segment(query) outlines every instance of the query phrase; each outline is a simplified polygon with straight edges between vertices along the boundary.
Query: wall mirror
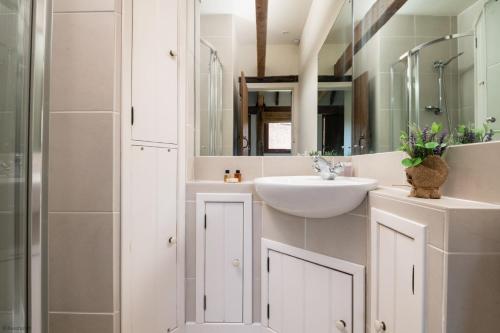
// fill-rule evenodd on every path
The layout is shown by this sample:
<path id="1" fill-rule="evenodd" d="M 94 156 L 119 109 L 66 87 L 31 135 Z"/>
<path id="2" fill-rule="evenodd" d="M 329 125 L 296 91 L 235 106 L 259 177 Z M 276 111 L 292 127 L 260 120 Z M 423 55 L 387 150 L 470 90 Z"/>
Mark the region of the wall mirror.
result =
<path id="1" fill-rule="evenodd" d="M 353 12 L 354 30 L 354 48 L 353 70 L 354 90 L 359 91 L 354 101 L 366 121 L 367 152 L 384 152 L 398 149 L 400 133 L 408 128 L 409 123 L 424 128 L 435 122 L 440 123 L 458 142 L 469 143 L 490 139 L 483 127 L 496 132 L 500 129 L 498 121 L 500 113 L 498 92 L 500 88 L 500 49 L 495 37 L 500 28 L 500 3 L 495 0 L 488 1 L 482 0 L 395 0 L 391 1 L 369 0 L 354 0 Z M 464 127 L 480 133 L 474 137 L 462 138 Z"/>
<path id="2" fill-rule="evenodd" d="M 314 10 L 314 0 L 239 0 L 194 0 L 197 13 L 195 35 L 197 96 L 195 142 L 197 156 L 240 156 L 293 155 L 320 152 L 325 155 L 354 155 L 398 150 L 400 133 L 413 124 L 423 128 L 437 121 L 460 143 L 479 142 L 489 138 L 486 134 L 491 130 L 494 140 L 500 138 L 500 93 L 500 59 L 500 48 L 495 36 L 500 29 L 500 3 L 496 0 L 360 0 L 332 1 L 331 20 Z M 463 135 L 464 131 L 478 134 Z"/>

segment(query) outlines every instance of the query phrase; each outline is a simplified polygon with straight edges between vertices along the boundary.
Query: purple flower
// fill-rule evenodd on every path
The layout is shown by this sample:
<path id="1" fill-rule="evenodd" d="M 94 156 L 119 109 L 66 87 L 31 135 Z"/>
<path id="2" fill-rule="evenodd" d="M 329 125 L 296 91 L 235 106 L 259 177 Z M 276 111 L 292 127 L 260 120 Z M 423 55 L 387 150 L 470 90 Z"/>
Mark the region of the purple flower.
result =
<path id="1" fill-rule="evenodd" d="M 443 133 L 442 131 L 439 137 L 438 142 L 440 145 L 444 143 L 445 140 L 448 135 L 448 132 L 447 131 L 443 131 Z"/>
<path id="2" fill-rule="evenodd" d="M 424 142 L 427 142 L 428 135 L 429 129 L 428 127 L 425 127 L 422 132 L 422 138 Z"/>

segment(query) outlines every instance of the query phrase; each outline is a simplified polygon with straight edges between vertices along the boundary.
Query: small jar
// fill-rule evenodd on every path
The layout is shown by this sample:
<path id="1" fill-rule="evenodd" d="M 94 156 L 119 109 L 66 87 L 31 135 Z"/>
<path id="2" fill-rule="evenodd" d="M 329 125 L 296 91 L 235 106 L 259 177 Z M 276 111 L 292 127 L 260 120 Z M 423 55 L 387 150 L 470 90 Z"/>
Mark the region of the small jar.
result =
<path id="1" fill-rule="evenodd" d="M 236 172 L 234 176 L 234 177 L 238 179 L 238 182 L 241 182 L 242 180 L 242 175 L 240 171 L 241 170 L 236 170 Z"/>
<path id="2" fill-rule="evenodd" d="M 224 178 L 224 182 L 229 182 L 227 181 L 231 178 L 230 171 L 231 170 L 225 170 Z"/>

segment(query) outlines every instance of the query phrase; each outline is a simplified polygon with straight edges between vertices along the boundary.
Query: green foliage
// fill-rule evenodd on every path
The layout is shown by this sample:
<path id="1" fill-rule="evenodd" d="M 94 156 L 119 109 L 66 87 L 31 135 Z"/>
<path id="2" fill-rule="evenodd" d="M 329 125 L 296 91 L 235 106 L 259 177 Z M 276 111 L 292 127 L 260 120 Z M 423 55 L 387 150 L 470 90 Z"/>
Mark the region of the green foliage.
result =
<path id="1" fill-rule="evenodd" d="M 490 128 L 488 124 L 484 124 L 482 128 L 477 129 L 472 125 L 467 126 L 465 125 L 459 125 L 456 131 L 456 134 L 454 140 L 454 144 L 468 144 L 473 143 L 488 142 L 492 140 L 494 135 L 494 131 Z"/>
<path id="2" fill-rule="evenodd" d="M 410 126 L 408 133 L 402 132 L 400 137 L 401 145 L 401 150 L 407 153 L 410 157 L 403 159 L 402 164 L 407 168 L 414 167 L 419 165 L 429 156 L 442 156 L 448 145 L 448 134 L 443 129 L 443 124 L 433 123 L 431 127 L 422 129 L 415 125 Z"/>

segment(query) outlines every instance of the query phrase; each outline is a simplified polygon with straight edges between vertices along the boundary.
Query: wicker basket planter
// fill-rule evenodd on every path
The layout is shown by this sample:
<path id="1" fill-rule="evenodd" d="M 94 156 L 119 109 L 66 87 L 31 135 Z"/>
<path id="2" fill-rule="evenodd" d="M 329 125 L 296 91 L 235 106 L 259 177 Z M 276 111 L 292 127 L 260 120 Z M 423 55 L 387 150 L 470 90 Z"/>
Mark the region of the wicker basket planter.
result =
<path id="1" fill-rule="evenodd" d="M 446 181 L 448 176 L 449 170 L 448 166 L 442 158 L 438 156 L 427 156 L 422 163 L 417 166 L 408 168 L 406 169 L 407 181 L 412 187 L 410 195 L 412 197 L 431 199 L 437 199 L 441 198 L 441 187 Z"/>

